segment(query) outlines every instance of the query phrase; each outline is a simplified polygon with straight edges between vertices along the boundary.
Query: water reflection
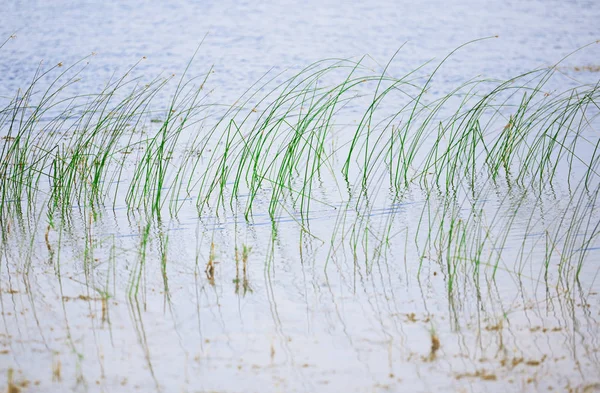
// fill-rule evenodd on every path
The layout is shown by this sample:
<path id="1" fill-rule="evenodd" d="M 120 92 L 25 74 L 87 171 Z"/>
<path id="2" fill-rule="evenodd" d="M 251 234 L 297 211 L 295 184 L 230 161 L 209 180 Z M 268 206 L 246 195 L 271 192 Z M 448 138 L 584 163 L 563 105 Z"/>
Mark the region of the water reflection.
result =
<path id="1" fill-rule="evenodd" d="M 600 301 L 592 275 L 574 279 L 574 266 L 565 265 L 562 272 L 545 268 L 546 236 L 524 236 L 535 241 L 501 251 L 502 260 L 533 254 L 538 257 L 496 269 L 482 262 L 479 268 L 456 253 L 450 264 L 440 259 L 438 235 L 433 234 L 414 247 L 415 229 L 404 226 L 403 215 L 422 215 L 424 203 L 411 203 L 382 215 L 355 216 L 346 212 L 338 221 L 339 231 L 329 244 L 321 240 L 318 216 L 310 225 L 311 233 L 293 223 L 279 222 L 276 237 L 267 225 L 245 225 L 225 217 L 197 220 L 195 228 L 184 222 L 140 222 L 134 219 L 125 230 L 119 217 L 81 215 L 81 219 L 55 220 L 51 227 L 39 220 L 36 230 L 13 225 L 3 234 L 1 258 L 2 291 L 0 297 L 4 330 L 0 337 L 1 363 L 11 370 L 6 379 L 10 388 L 37 391 L 82 387 L 90 391 L 139 389 L 144 391 L 197 390 L 235 391 L 248 386 L 264 386 L 264 390 L 344 391 L 451 390 L 557 390 L 594 391 L 599 364 L 598 315 Z M 447 202 L 427 208 L 435 221 L 464 210 Z M 424 249 L 430 249 L 431 263 L 419 262 Z M 564 264 L 561 258 L 550 258 L 551 266 Z M 480 228 L 464 225 L 466 236 Z M 388 245 L 384 239 L 386 233 L 396 234 Z"/>

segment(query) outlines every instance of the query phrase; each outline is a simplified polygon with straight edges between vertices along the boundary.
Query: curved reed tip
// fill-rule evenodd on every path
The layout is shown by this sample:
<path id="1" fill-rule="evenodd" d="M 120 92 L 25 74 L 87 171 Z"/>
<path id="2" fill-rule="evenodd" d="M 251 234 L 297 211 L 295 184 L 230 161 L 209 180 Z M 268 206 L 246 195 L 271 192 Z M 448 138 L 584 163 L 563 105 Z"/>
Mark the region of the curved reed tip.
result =
<path id="1" fill-rule="evenodd" d="M 91 55 L 94 56 L 98 53 L 96 52 L 92 52 Z"/>
<path id="2" fill-rule="evenodd" d="M 62 61 L 61 63 L 60 61 L 57 65 L 58 67 L 62 67 L 63 65 Z"/>

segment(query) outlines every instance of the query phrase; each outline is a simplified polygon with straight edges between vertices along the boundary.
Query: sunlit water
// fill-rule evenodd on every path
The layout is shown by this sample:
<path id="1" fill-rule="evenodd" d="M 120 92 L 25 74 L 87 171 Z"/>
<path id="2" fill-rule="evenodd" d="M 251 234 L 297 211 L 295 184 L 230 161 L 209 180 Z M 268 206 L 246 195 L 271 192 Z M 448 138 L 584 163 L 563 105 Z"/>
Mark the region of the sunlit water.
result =
<path id="1" fill-rule="evenodd" d="M 182 201 L 178 216 L 149 219 L 143 211 L 128 211 L 122 194 L 116 206 L 93 212 L 88 206 L 71 206 L 71 217 L 54 216 L 50 227 L 42 199 L 33 214 L 4 221 L 0 266 L 1 309 L 0 358 L 1 383 L 26 392 L 75 391 L 106 392 L 310 392 L 559 391 L 600 392 L 599 287 L 597 280 L 600 245 L 595 235 L 599 218 L 592 189 L 584 203 L 577 202 L 582 189 L 573 190 L 566 177 L 579 178 L 582 168 L 575 163 L 572 174 L 561 167 L 556 185 L 539 195 L 527 194 L 527 188 L 499 182 L 474 202 L 463 188 L 454 198 L 427 194 L 416 188 L 395 199 L 381 181 L 368 203 L 355 194 L 348 198 L 339 175 L 324 172 L 307 217 L 300 214 L 291 194 L 273 219 L 269 216 L 270 187 L 254 201 L 254 214 L 246 219 L 244 195 L 230 207 L 205 210 L 199 220 L 194 198 Z M 132 73 L 146 81 L 160 75 L 181 74 L 202 41 L 199 51 L 188 72 L 194 77 L 215 68 L 207 82 L 211 102 L 231 104 L 265 73 L 293 72 L 321 59 L 370 57 L 366 64 L 378 73 L 400 47 L 388 73 L 401 76 L 435 57 L 436 63 L 458 46 L 476 38 L 500 36 L 467 46 L 443 66 L 432 95 L 442 94 L 474 77 L 507 79 L 536 68 L 552 65 L 571 52 L 600 38 L 600 7 L 594 2 L 446 2 L 370 4 L 319 1 L 314 3 L 105 3 L 16 2 L 3 5 L 0 40 L 16 34 L 0 51 L 0 95 L 4 101 L 28 86 L 37 68 L 62 63 L 65 68 L 95 51 L 79 82 L 70 87 L 70 95 L 94 92 L 146 56 Z M 562 62 L 551 88 L 561 91 L 578 84 L 597 83 L 600 48 L 595 44 Z M 348 130 L 342 125 L 327 143 L 345 146 Z M 481 210 L 481 226 L 470 226 L 471 201 Z M 452 234 L 444 217 L 464 219 Z M 341 115 L 349 125 L 357 122 L 351 107 Z M 584 137 L 593 140 L 598 123 L 596 116 Z M 168 101 L 169 87 L 156 101 Z M 338 171 L 342 164 L 334 156 L 332 166 Z M 479 241 L 490 232 L 494 241 Z M 518 204 L 519 215 L 510 212 Z"/>

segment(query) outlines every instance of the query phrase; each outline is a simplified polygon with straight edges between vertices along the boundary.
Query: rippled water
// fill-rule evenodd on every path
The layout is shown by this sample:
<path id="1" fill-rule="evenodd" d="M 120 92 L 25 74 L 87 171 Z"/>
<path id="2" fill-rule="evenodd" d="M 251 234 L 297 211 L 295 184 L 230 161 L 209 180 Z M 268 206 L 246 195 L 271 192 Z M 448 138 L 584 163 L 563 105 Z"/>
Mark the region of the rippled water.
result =
<path id="1" fill-rule="evenodd" d="M 593 190 L 572 190 L 568 177 L 580 179 L 585 168 L 575 159 L 572 171 L 561 167 L 556 184 L 535 197 L 509 184 L 485 185 L 485 198 L 471 199 L 464 187 L 452 196 L 410 188 L 400 199 L 379 183 L 368 201 L 347 190 L 337 174 L 344 160 L 334 155 L 313 190 L 310 214 L 302 215 L 297 203 L 283 203 L 274 218 L 268 215 L 272 184 L 258 194 L 253 216 L 243 217 L 248 195 L 241 194 L 232 208 L 213 206 L 199 218 L 194 199 L 182 194 L 179 215 L 152 219 L 140 210 L 128 210 L 124 198 L 100 211 L 77 205 L 69 206 L 69 216 L 46 217 L 46 200 L 31 208 L 34 214 L 3 217 L 0 268 L 2 321 L 0 333 L 0 370 L 12 392 L 88 391 L 239 392 L 557 391 L 600 392 L 599 291 L 597 280 L 600 251 L 596 228 L 600 219 Z M 94 93 L 145 56 L 132 73 L 145 83 L 158 75 L 181 74 L 202 42 L 188 73 L 194 77 L 214 69 L 207 82 L 210 101 L 230 105 L 266 73 L 290 75 L 316 61 L 332 58 L 355 59 L 367 54 L 365 65 L 379 74 L 400 47 L 387 73 L 400 76 L 435 58 L 424 70 L 425 75 L 453 49 L 476 38 L 499 36 L 464 47 L 441 68 L 431 95 L 436 97 L 475 77 L 507 79 L 536 68 L 551 66 L 568 54 L 600 38 L 600 7 L 595 1 L 397 2 L 211 2 L 29 2 L 5 3 L 1 17 L 0 40 L 16 34 L 0 51 L 0 107 L 29 85 L 36 71 L 61 62 L 65 68 L 94 52 L 80 78 L 67 92 L 71 95 Z M 547 91 L 562 91 L 573 86 L 599 83 L 600 45 L 592 45 L 561 62 Z M 356 124 L 358 112 L 350 104 L 327 145 L 346 147 L 350 138 L 345 123 Z M 598 112 L 591 107 L 584 139 L 598 139 Z M 466 263 L 446 264 L 447 243 L 456 260 L 468 254 Z M 168 102 L 173 85 L 159 94 L 157 105 Z M 451 230 L 446 220 L 451 216 L 463 219 Z M 482 218 L 471 228 L 473 207 Z M 581 157 L 593 155 L 593 149 L 582 147 Z M 124 182 L 135 177 L 125 166 Z M 149 122 L 148 130 L 159 129 L 160 123 Z M 208 152 L 201 163 L 208 166 Z"/>
<path id="2" fill-rule="evenodd" d="M 432 58 L 440 58 L 459 45 L 477 38 L 499 35 L 499 39 L 486 42 L 464 50 L 448 72 L 455 78 L 467 79 L 477 75 L 506 78 L 542 66 L 552 64 L 571 51 L 598 39 L 597 21 L 600 16 L 600 9 L 594 1 L 553 1 L 543 2 L 493 1 L 483 6 L 477 1 L 378 2 L 370 3 L 356 2 L 341 4 L 331 1 L 308 2 L 301 4 L 294 2 L 167 2 L 136 3 L 102 2 L 10 2 L 3 9 L 2 35 L 18 34 L 18 41 L 3 49 L 1 62 L 2 93 L 11 93 L 28 82 L 39 62 L 71 64 L 92 52 L 99 54 L 91 63 L 89 84 L 103 83 L 116 71 L 118 75 L 144 55 L 149 59 L 141 65 L 141 72 L 153 76 L 160 72 L 181 72 L 197 45 L 207 36 L 200 51 L 199 71 L 204 72 L 208 65 L 215 64 L 216 75 L 212 78 L 216 91 L 234 98 L 269 69 L 300 68 L 320 59 L 358 57 L 368 54 L 383 65 L 402 44 L 407 43 L 394 67 L 405 72 Z M 596 62 L 599 54 L 596 48 L 572 59 L 570 65 L 583 65 Z"/>

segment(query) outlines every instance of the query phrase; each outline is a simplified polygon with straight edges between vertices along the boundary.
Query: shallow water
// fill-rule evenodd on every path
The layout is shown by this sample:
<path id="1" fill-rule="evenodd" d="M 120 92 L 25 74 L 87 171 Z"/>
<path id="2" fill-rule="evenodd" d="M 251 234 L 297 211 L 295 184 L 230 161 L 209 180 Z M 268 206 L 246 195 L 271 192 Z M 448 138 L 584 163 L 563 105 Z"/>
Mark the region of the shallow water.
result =
<path id="1" fill-rule="evenodd" d="M 423 83 L 443 57 L 461 44 L 480 37 L 500 36 L 464 47 L 442 67 L 426 97 L 429 104 L 471 78 L 504 80 L 537 68 L 552 65 L 571 52 L 600 38 L 600 7 L 594 2 L 467 2 L 338 4 L 321 1 L 313 3 L 186 3 L 11 3 L 5 6 L 1 35 L 17 34 L 0 51 L 0 106 L 28 87 L 41 60 L 44 67 L 62 62 L 65 68 L 93 51 L 97 53 L 65 95 L 69 97 L 96 92 L 144 56 L 148 57 L 131 72 L 145 84 L 158 75 L 181 74 L 201 41 L 199 52 L 187 73 L 201 76 L 213 66 L 202 101 L 221 104 L 195 114 L 203 119 L 185 129 L 170 153 L 168 182 L 160 187 L 166 198 L 160 217 L 139 199 L 128 200 L 126 185 L 135 181 L 134 169 L 151 147 L 144 137 L 159 132 L 174 85 L 159 91 L 153 105 L 160 107 L 130 132 L 135 142 L 123 154 L 123 176 L 103 179 L 112 193 L 100 208 L 85 196 L 52 210 L 51 181 L 40 181 L 35 199 L 7 200 L 2 209 L 2 242 L 0 246 L 0 372 L 12 392 L 83 391 L 281 392 L 486 391 L 600 391 L 600 286 L 597 279 L 600 256 L 597 163 L 594 147 L 598 140 L 598 107 L 590 104 L 577 137 L 552 138 L 578 154 L 558 156 L 555 178 L 497 179 L 460 173 L 448 184 L 444 176 L 422 188 L 418 180 L 399 195 L 388 183 L 384 149 L 373 142 L 401 101 L 415 92 L 408 86 L 392 92 L 373 118 L 373 133 L 361 137 L 356 158 L 350 165 L 349 183 L 340 175 L 354 131 L 377 86 L 377 79 L 359 85 L 324 137 L 322 169 L 307 182 L 300 165 L 283 192 L 273 177 L 262 182 L 254 200 L 252 185 L 223 177 L 223 201 L 217 199 L 197 208 L 198 196 L 179 190 L 175 169 L 187 165 L 186 153 L 198 154 L 197 167 L 189 168 L 191 190 L 207 190 L 198 174 L 215 172 L 226 128 L 216 128 L 200 152 L 190 140 L 207 132 L 219 116 L 268 71 L 278 82 L 318 60 L 333 58 L 365 59 L 364 68 L 378 74 L 400 46 L 404 45 L 386 72 L 399 78 L 435 57 L 411 82 Z M 567 58 L 544 88 L 550 97 L 572 87 L 598 84 L 599 45 L 593 45 Z M 240 122 L 246 111 L 234 118 L 241 128 L 227 165 L 240 157 L 253 120 L 259 123 L 276 95 L 261 103 L 255 96 L 245 104 L 251 122 Z M 271 132 L 273 146 L 263 157 L 278 164 L 299 125 L 287 123 Z M 366 194 L 361 193 L 361 160 L 370 147 L 375 154 Z M 315 86 L 338 84 L 348 75 L 345 68 L 324 73 Z M 301 114 L 315 89 L 306 88 L 302 103 L 289 103 L 293 115 Z M 435 143 L 435 127 L 421 145 L 415 165 Z M 490 139 L 507 129 L 505 118 L 492 118 Z M 435 114 L 440 121 L 453 113 L 462 98 Z M 302 150 L 298 163 L 309 165 L 314 149 Z M 59 129 L 57 135 L 87 135 L 79 129 Z M 4 125 L 3 147 L 15 143 Z M 51 110 L 39 124 L 40 129 L 54 118 Z M 40 81 L 41 92 L 56 76 Z M 155 187 L 138 195 L 157 195 Z M 268 167 L 263 178 L 279 173 Z M 326 127 L 316 120 L 309 127 Z M 273 197 L 279 204 L 271 211 Z"/>
<path id="2" fill-rule="evenodd" d="M 132 3 L 106 2 L 102 3 L 62 1 L 51 5 L 40 0 L 26 4 L 12 2 L 6 5 L 2 26 L 3 37 L 16 33 L 18 41 L 3 49 L 0 65 L 2 76 L 1 94 L 13 95 L 17 88 L 25 87 L 39 62 L 71 64 L 94 51 L 98 54 L 90 64 L 90 75 L 81 86 L 81 91 L 90 92 L 90 87 L 104 84 L 113 74 L 120 75 L 144 55 L 149 59 L 138 66 L 141 74 L 152 78 L 160 72 L 180 73 L 196 48 L 206 35 L 193 75 L 198 75 L 214 64 L 216 72 L 211 78 L 216 93 L 234 100 L 252 83 L 273 67 L 277 70 L 297 69 L 324 58 L 355 58 L 368 54 L 382 65 L 405 43 L 398 60 L 392 64 L 393 73 L 400 74 L 434 58 L 440 59 L 456 47 L 474 39 L 498 35 L 497 39 L 464 49 L 447 71 L 449 79 L 465 80 L 481 74 L 487 77 L 509 78 L 526 71 L 552 64 L 572 51 L 598 39 L 597 21 L 600 16 L 600 10 L 595 1 L 545 2 L 491 1 L 484 8 L 476 1 L 381 2 L 368 3 L 356 2 L 346 3 L 343 8 L 335 1 L 317 1 L 300 4 L 293 2 L 205 2 L 194 4 L 185 1 Z M 598 48 L 571 59 L 566 66 L 597 65 Z M 582 73 L 575 77 L 594 81 L 598 79 Z"/>

